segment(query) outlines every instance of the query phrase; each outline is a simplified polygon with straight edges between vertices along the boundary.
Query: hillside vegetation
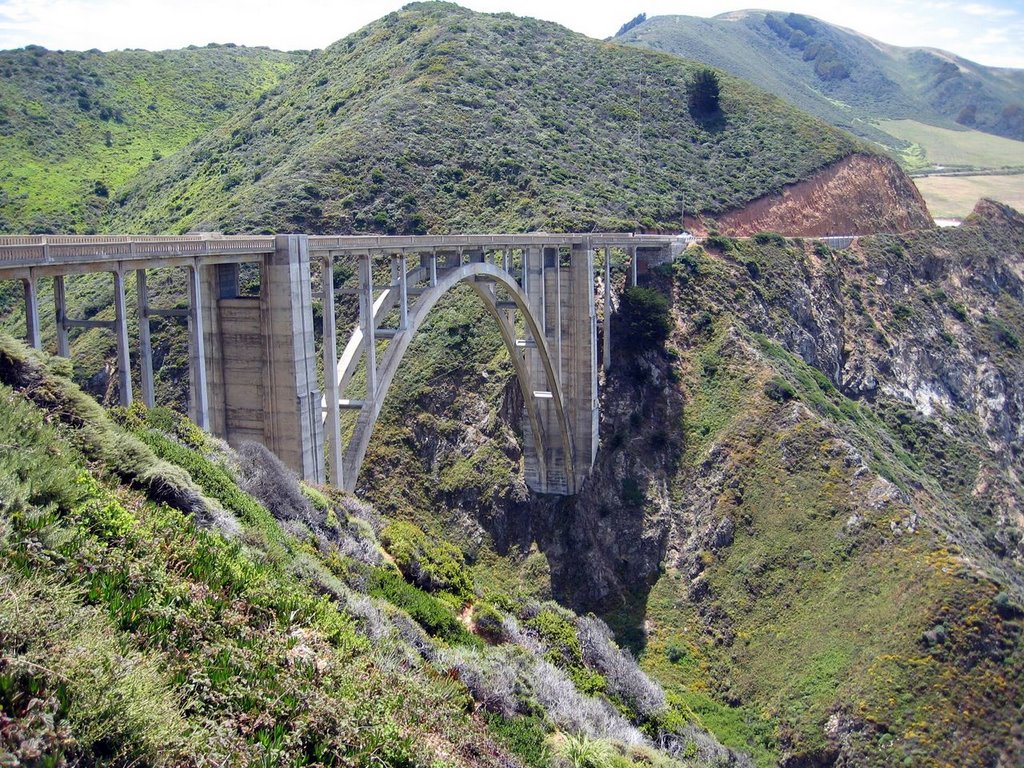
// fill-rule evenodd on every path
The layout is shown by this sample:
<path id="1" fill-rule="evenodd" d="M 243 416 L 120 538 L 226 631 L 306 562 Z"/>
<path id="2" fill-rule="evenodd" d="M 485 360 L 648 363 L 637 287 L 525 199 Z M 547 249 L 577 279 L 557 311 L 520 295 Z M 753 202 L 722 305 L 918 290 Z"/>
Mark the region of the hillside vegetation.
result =
<path id="1" fill-rule="evenodd" d="M 47 360 L 0 335 L 0 492 L 0 756 L 5 764 L 196 765 L 442 765 L 547 766 L 552 758 L 601 760 L 608 767 L 746 764 L 698 727 L 699 718 L 674 704 L 612 640 L 606 625 L 549 603 L 504 596 L 496 605 L 481 599 L 457 549 L 428 537 L 413 525 L 387 522 L 352 497 L 300 485 L 272 454 L 253 443 L 232 451 L 169 410 L 117 409 L 111 416 L 65 378 L 67 361 Z"/>
<path id="2" fill-rule="evenodd" d="M 905 48 L 883 44 L 858 33 L 804 15 L 759 11 L 742 11 L 709 18 L 682 16 L 653 17 L 616 37 L 618 41 L 669 52 L 706 63 L 743 78 L 832 123 L 896 150 L 903 146 L 900 135 L 887 133 L 879 121 L 889 119 L 910 119 L 950 128 L 971 128 L 1017 140 L 1024 140 L 1024 71 L 986 67 L 937 49 Z"/>
<path id="3" fill-rule="evenodd" d="M 678 228 L 679 201 L 685 197 L 687 209 L 712 214 L 740 205 L 804 177 L 859 148 L 851 138 L 735 79 L 722 75 L 721 112 L 712 116 L 691 116 L 687 89 L 696 67 L 675 57 L 588 39 L 553 24 L 501 14 L 484 16 L 446 3 L 422 3 L 389 15 L 312 57 L 278 88 L 182 153 L 155 165 L 118 195 L 107 228 L 168 232 L 215 228 L 231 231 L 376 232 L 391 233 Z"/>
<path id="4" fill-rule="evenodd" d="M 223 45 L 172 51 L 62 52 L 31 46 L 20 50 L 0 51 L 0 232 L 94 232 L 117 189 L 142 168 L 174 153 L 277 83 L 304 55 Z"/>

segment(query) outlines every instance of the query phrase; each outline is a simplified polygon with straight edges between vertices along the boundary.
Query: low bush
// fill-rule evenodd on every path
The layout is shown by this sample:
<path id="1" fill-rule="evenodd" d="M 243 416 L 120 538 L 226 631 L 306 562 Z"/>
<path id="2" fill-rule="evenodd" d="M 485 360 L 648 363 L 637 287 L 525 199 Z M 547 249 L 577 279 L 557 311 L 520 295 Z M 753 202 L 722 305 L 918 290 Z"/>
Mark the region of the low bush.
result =
<path id="1" fill-rule="evenodd" d="M 472 619 L 477 633 L 482 637 L 492 643 L 500 643 L 504 638 L 504 631 L 503 626 L 504 616 L 493 606 L 487 602 L 479 601 L 473 606 Z"/>
<path id="2" fill-rule="evenodd" d="M 470 577 L 464 565 L 461 552 L 454 546 L 446 542 L 434 540 L 414 524 L 402 521 L 395 521 L 386 526 L 381 533 L 381 542 L 394 559 L 401 573 L 419 588 L 432 592 L 446 592 L 463 601 L 469 600 L 473 592 Z"/>
<path id="3" fill-rule="evenodd" d="M 597 669 L 605 678 L 607 692 L 622 701 L 641 718 L 651 720 L 658 718 L 667 710 L 665 692 L 641 670 L 629 652 L 619 648 L 613 643 L 611 630 L 602 620 L 592 617 L 579 617 L 576 624 L 584 660 L 589 665 Z"/>
<path id="4" fill-rule="evenodd" d="M 530 768 L 550 768 L 550 753 L 545 743 L 547 731 L 542 720 L 534 716 L 518 716 L 506 717 L 498 713 L 484 712 L 484 719 L 489 729 L 501 743 L 511 750 Z"/>
<path id="5" fill-rule="evenodd" d="M 404 580 L 399 573 L 388 568 L 377 568 L 372 571 L 369 584 L 369 594 L 386 600 L 405 611 L 431 635 L 452 643 L 467 645 L 479 645 L 481 641 L 464 627 L 445 603 Z"/>
<path id="6" fill-rule="evenodd" d="M 782 403 L 792 399 L 796 396 L 795 390 L 787 380 L 777 375 L 765 383 L 764 388 L 765 395 L 774 401 Z"/>

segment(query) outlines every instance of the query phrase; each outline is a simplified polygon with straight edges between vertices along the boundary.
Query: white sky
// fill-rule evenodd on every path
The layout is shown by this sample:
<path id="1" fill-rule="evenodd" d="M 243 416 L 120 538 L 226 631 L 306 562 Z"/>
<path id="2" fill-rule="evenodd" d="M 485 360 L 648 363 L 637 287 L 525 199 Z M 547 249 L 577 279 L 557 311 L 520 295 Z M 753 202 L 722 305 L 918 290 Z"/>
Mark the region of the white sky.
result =
<path id="1" fill-rule="evenodd" d="M 324 47 L 406 3 L 402 0 L 121 0 L 0 0 L 0 49 L 36 44 L 49 48 L 69 50 L 135 48 L 158 50 L 212 42 L 263 45 L 286 50 Z M 752 0 L 753 7 L 804 13 L 851 28 L 891 44 L 943 48 L 983 64 L 1024 68 L 1024 0 L 807 0 Z M 633 0 L 629 3 L 607 3 L 582 0 L 462 0 L 461 4 L 486 13 L 504 11 L 551 20 L 593 37 L 602 38 L 615 34 L 620 25 L 642 11 L 649 16 L 672 14 L 709 16 L 746 7 L 741 0 Z"/>

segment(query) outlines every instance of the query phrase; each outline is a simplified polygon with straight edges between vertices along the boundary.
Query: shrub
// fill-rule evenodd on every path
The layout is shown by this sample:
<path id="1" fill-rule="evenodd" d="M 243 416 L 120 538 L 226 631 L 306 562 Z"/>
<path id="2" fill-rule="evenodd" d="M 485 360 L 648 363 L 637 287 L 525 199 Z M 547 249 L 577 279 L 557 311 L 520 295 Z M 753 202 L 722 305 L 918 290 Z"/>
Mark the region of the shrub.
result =
<path id="1" fill-rule="evenodd" d="M 635 508 L 642 507 L 646 500 L 646 494 L 644 489 L 635 477 L 627 477 L 623 479 L 620 495 L 620 498 L 624 506 Z"/>
<path id="2" fill-rule="evenodd" d="M 994 336 L 997 340 L 1009 349 L 1016 351 L 1021 349 L 1021 341 L 1019 336 L 1004 322 L 997 318 L 991 318 L 990 322 L 993 330 Z"/>
<path id="3" fill-rule="evenodd" d="M 782 235 L 775 232 L 767 231 L 754 233 L 753 238 L 754 242 L 760 245 L 769 245 L 784 246 L 786 241 Z"/>
<path id="4" fill-rule="evenodd" d="M 462 682 L 470 692 L 473 698 L 487 711 L 507 717 L 523 713 L 525 708 L 519 699 L 520 677 L 525 671 L 526 665 L 522 652 L 508 646 L 499 651 L 476 648 L 459 648 L 442 650 L 434 664 L 443 672 Z"/>
<path id="5" fill-rule="evenodd" d="M 489 729 L 499 741 L 512 751 L 530 768 L 549 768 L 550 762 L 549 752 L 545 744 L 547 732 L 543 722 L 540 718 L 532 716 L 520 716 L 506 717 L 496 713 L 484 712 L 484 719 Z"/>
<path id="6" fill-rule="evenodd" d="M 706 247 L 716 249 L 723 253 L 727 253 L 736 250 L 736 242 L 733 238 L 713 232 L 706 237 L 704 243 Z"/>
<path id="7" fill-rule="evenodd" d="M 541 660 L 536 662 L 528 674 L 530 686 L 537 700 L 545 709 L 551 721 L 561 728 L 574 733 L 581 733 L 593 738 L 612 738 L 627 744 L 641 744 L 645 739 L 638 730 L 632 726 L 606 700 L 583 696 L 563 672 L 549 662 Z"/>
<path id="8" fill-rule="evenodd" d="M 606 690 L 628 705 L 640 718 L 655 719 L 666 711 L 666 700 L 664 691 L 641 670 L 629 652 L 619 648 L 613 643 L 611 631 L 602 620 L 591 617 L 580 617 L 576 623 L 584 659 L 590 665 L 596 668 L 606 678 Z"/>
<path id="9" fill-rule="evenodd" d="M 777 375 L 765 383 L 764 388 L 765 395 L 771 399 L 781 403 L 790 400 L 795 397 L 795 391 L 790 383 L 785 379 Z"/>
<path id="10" fill-rule="evenodd" d="M 687 657 L 687 652 L 684 646 L 681 645 L 675 641 L 671 641 L 666 647 L 665 652 L 666 656 L 670 662 L 674 664 L 679 662 Z"/>
<path id="11" fill-rule="evenodd" d="M 461 600 L 467 600 L 472 594 L 471 580 L 464 566 L 461 552 L 448 542 L 432 540 L 426 533 L 412 523 L 397 521 L 386 526 L 381 533 L 381 542 L 392 556 L 404 576 L 418 587 L 431 592 L 447 591 Z"/>
<path id="12" fill-rule="evenodd" d="M 370 574 L 369 593 L 373 596 L 385 599 L 405 611 L 430 634 L 450 642 L 471 645 L 480 643 L 479 639 L 468 631 L 457 619 L 449 607 L 439 600 L 404 580 L 400 574 L 388 568 L 376 568 Z"/>
<path id="13" fill-rule="evenodd" d="M 238 449 L 240 484 L 243 489 L 261 503 L 278 521 L 299 521 L 317 534 L 324 534 L 326 525 L 326 510 L 315 508 L 307 496 L 302 492 L 295 474 L 289 469 L 265 446 L 252 442 L 244 442 Z"/>
<path id="14" fill-rule="evenodd" d="M 490 604 L 482 601 L 474 604 L 472 615 L 473 623 L 477 633 L 492 643 L 502 642 L 504 635 L 503 624 L 504 618 L 502 614 Z"/>
<path id="15" fill-rule="evenodd" d="M 614 750 L 609 742 L 601 739 L 592 739 L 581 733 L 576 735 L 569 735 L 558 744 L 557 752 L 562 761 L 572 768 L 612 768 L 613 764 Z"/>

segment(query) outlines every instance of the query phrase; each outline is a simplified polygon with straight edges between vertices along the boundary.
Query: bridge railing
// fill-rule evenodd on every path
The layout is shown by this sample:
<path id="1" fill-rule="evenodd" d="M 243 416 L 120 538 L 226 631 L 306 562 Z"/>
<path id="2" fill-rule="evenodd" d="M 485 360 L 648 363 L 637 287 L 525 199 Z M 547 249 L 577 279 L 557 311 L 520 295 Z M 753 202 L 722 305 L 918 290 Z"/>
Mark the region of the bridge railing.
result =
<path id="1" fill-rule="evenodd" d="M 533 232 L 518 234 L 435 235 L 415 236 L 355 235 L 309 235 L 309 249 L 314 252 L 331 251 L 381 251 L 406 249 L 423 251 L 465 248 L 494 248 L 575 244 L 587 239 L 596 247 L 606 245 L 648 247 L 661 247 L 671 242 L 674 236 L 666 235 L 637 235 L 630 233 L 544 233 Z"/>
<path id="2" fill-rule="evenodd" d="M 161 257 L 241 254 L 274 251 L 274 236 L 212 236 L 207 235 L 161 236 L 97 236 L 45 235 L 41 236 L 0 236 L 0 266 L 25 266 L 111 260 L 128 260 Z"/>

